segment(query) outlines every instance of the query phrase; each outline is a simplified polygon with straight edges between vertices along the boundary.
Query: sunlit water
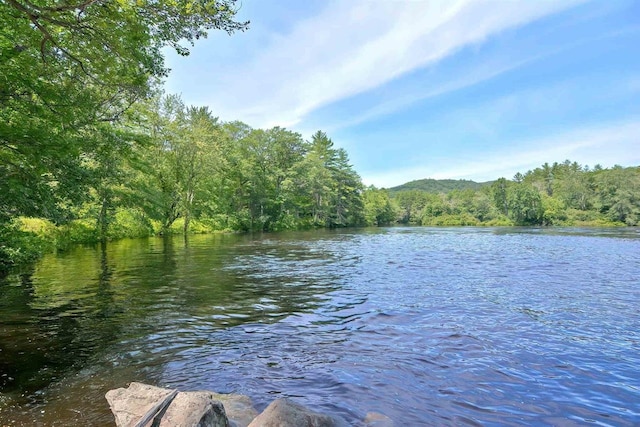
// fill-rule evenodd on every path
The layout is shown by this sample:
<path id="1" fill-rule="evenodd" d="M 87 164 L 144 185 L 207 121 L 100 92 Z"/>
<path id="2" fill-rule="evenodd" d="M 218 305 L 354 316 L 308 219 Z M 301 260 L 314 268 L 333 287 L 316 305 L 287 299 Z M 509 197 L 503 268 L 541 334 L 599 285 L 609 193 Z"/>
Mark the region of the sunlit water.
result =
<path id="1" fill-rule="evenodd" d="M 555 229 L 393 228 L 386 229 L 242 236 L 194 236 L 187 241 L 154 239 L 124 241 L 47 256 L 30 272 L 0 280 L 0 425 L 109 425 L 113 422 L 103 393 L 136 381 L 186 390 L 204 389 L 250 395 L 259 410 L 277 397 L 288 396 L 319 411 L 337 413 L 356 426 L 369 410 L 384 413 L 400 425 L 640 425 L 640 233 L 633 229 L 603 230 Z"/>

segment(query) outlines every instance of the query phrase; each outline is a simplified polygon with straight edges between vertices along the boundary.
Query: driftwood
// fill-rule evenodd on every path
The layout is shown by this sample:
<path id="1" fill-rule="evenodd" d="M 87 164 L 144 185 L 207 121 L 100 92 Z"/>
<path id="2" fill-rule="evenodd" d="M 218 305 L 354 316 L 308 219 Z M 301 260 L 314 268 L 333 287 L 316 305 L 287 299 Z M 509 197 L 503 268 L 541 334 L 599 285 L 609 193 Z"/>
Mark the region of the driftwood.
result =
<path id="1" fill-rule="evenodd" d="M 177 395 L 179 390 L 174 390 L 161 401 L 153 407 L 133 426 L 135 427 L 145 427 L 149 422 L 166 409 Z"/>

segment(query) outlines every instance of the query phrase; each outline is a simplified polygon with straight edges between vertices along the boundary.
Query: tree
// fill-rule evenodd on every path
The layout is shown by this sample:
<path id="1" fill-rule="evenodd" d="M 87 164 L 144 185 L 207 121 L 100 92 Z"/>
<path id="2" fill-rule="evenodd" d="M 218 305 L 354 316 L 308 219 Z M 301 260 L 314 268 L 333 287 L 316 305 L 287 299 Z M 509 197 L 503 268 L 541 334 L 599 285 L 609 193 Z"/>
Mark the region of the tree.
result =
<path id="1" fill-rule="evenodd" d="M 300 134 L 278 127 L 266 131 L 265 136 L 268 149 L 271 153 L 268 158 L 269 170 L 267 174 L 270 182 L 269 186 L 270 192 L 269 197 L 271 201 L 269 211 L 271 223 L 270 228 L 280 229 L 295 227 L 295 215 L 291 215 L 296 211 L 295 200 L 295 194 L 289 193 L 289 187 L 285 184 L 294 174 L 293 167 L 303 160 L 308 148 Z"/>
<path id="2" fill-rule="evenodd" d="M 154 165 L 147 173 L 154 183 L 145 191 L 148 213 L 162 223 L 162 232 L 166 233 L 175 221 L 182 216 L 184 220 L 184 233 L 188 232 L 198 195 L 202 193 L 205 178 L 214 173 L 221 148 L 222 133 L 218 119 L 211 114 L 207 107 L 186 107 L 180 97 L 175 95 L 158 98 L 149 104 L 147 112 L 148 116 L 148 132 L 151 136 L 152 148 L 146 152 L 147 162 Z"/>
<path id="3" fill-rule="evenodd" d="M 509 212 L 508 194 L 509 182 L 504 178 L 500 178 L 493 183 L 491 187 L 491 191 L 493 196 L 494 203 L 497 208 L 503 215 L 508 216 Z"/>
<path id="4" fill-rule="evenodd" d="M 224 223 L 226 228 L 238 230 L 250 230 L 249 196 L 251 184 L 249 177 L 251 166 L 244 147 L 247 138 L 253 130 L 250 126 L 239 121 L 224 123 L 221 128 L 221 155 L 216 164 L 212 179 L 216 184 L 208 188 L 210 195 L 211 215 L 218 215 Z"/>
<path id="5" fill-rule="evenodd" d="M 96 124 L 117 121 L 132 104 L 148 96 L 155 81 L 167 74 L 161 50 L 165 46 L 175 47 L 181 55 L 189 52 L 180 42 L 192 43 L 214 28 L 231 32 L 246 29 L 248 24 L 234 21 L 236 0 L 200 1 L 179 0 L 170 2 L 145 1 L 49 1 L 8 0 L 0 3 L 0 142 L 1 174 L 7 178 L 0 181 L 0 221 L 16 215 L 34 215 L 55 218 L 62 205 L 80 201 L 86 195 L 83 156 L 93 154 L 92 138 L 86 136 Z"/>
<path id="6" fill-rule="evenodd" d="M 595 191 L 595 207 L 610 220 L 632 226 L 640 224 L 640 168 L 623 168 L 620 166 L 615 166 L 609 170 L 600 170 L 595 173 L 594 181 Z"/>
<path id="7" fill-rule="evenodd" d="M 398 222 L 406 224 L 419 224 L 421 219 L 423 210 L 427 201 L 427 193 L 420 190 L 402 190 L 402 191 L 391 193 L 399 208 L 399 217 Z"/>
<path id="8" fill-rule="evenodd" d="M 180 97 L 173 95 L 158 97 L 151 99 L 147 107 L 148 122 L 146 124 L 151 141 L 149 149 L 145 151 L 146 163 L 151 166 L 141 178 L 141 185 L 145 187 L 145 208 L 151 217 L 161 222 L 162 233 L 166 233 L 172 225 L 181 215 L 181 177 L 180 152 L 185 106 Z"/>
<path id="9" fill-rule="evenodd" d="M 548 196 L 546 193 L 542 195 L 541 203 L 542 201 L 542 225 L 558 225 L 567 219 L 567 215 L 564 204 L 558 199 L 553 197 Z"/>
<path id="10" fill-rule="evenodd" d="M 542 223 L 543 208 L 540 193 L 531 186 L 523 183 L 520 183 L 510 188 L 507 195 L 507 202 L 509 215 L 516 225 L 536 225 Z"/>
<path id="11" fill-rule="evenodd" d="M 124 128 L 111 123 L 101 123 L 89 132 L 89 136 L 93 137 L 93 148 L 91 153 L 86 153 L 83 157 L 83 166 L 88 172 L 88 183 L 91 189 L 90 193 L 94 200 L 87 200 L 88 203 L 92 203 L 98 208 L 95 214 L 98 236 L 101 241 L 105 241 L 108 237 L 108 232 L 113 214 L 117 207 L 127 205 L 134 198 L 132 189 L 130 184 L 135 174 L 133 166 L 136 162 L 134 146 L 139 135 Z"/>
<path id="12" fill-rule="evenodd" d="M 310 148 L 307 158 L 309 166 L 309 181 L 310 185 L 309 189 L 312 197 L 313 222 L 316 224 L 331 225 L 329 217 L 330 213 L 330 205 L 332 198 L 334 198 L 335 183 L 330 169 L 329 168 L 335 161 L 335 151 L 333 148 L 333 143 L 324 132 L 318 130 L 312 137 L 310 144 Z"/>
<path id="13" fill-rule="evenodd" d="M 391 224 L 395 221 L 396 215 L 396 209 L 386 190 L 378 189 L 374 186 L 370 186 L 363 192 L 364 212 L 364 218 L 367 225 L 379 226 Z"/>
<path id="14" fill-rule="evenodd" d="M 361 197 L 362 187 L 360 178 L 349 163 L 346 150 L 333 148 L 333 142 L 323 131 L 317 131 L 312 137 L 307 155 L 304 161 L 304 167 L 307 172 L 308 181 L 306 190 L 311 197 L 311 201 L 313 223 L 330 227 L 335 227 L 351 225 L 355 225 L 362 221 L 362 201 Z"/>
<path id="15" fill-rule="evenodd" d="M 364 220 L 362 215 L 363 207 L 362 192 L 363 188 L 360 177 L 349 163 L 347 152 L 341 148 L 336 150 L 335 162 L 329 166 L 335 183 L 335 191 L 333 196 L 331 218 L 331 227 L 339 227 L 362 224 Z"/>
<path id="16" fill-rule="evenodd" d="M 220 131 L 217 117 L 213 117 L 207 107 L 187 107 L 183 132 L 173 149 L 176 154 L 176 161 L 175 166 L 178 170 L 177 176 L 179 184 L 182 213 L 184 220 L 183 233 L 187 234 L 192 216 L 196 193 L 205 176 L 213 170 L 213 164 L 220 151 L 219 140 Z"/>

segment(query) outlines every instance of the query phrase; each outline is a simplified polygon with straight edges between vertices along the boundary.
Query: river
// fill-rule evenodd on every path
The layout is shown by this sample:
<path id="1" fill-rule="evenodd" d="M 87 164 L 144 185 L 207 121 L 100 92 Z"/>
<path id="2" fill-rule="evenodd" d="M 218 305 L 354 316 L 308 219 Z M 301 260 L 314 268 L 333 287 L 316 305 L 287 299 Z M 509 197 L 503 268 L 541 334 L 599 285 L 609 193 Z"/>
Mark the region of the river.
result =
<path id="1" fill-rule="evenodd" d="M 0 279 L 0 425 L 113 425 L 104 392 L 136 381 L 185 390 L 205 389 L 250 395 L 259 411 L 277 397 L 290 397 L 316 410 L 338 414 L 357 426 L 369 411 L 384 413 L 399 425 L 640 425 L 640 231 L 631 229 L 427 228 L 391 228 L 250 235 L 212 235 L 183 238 L 126 240 L 47 255 L 30 270 Z"/>

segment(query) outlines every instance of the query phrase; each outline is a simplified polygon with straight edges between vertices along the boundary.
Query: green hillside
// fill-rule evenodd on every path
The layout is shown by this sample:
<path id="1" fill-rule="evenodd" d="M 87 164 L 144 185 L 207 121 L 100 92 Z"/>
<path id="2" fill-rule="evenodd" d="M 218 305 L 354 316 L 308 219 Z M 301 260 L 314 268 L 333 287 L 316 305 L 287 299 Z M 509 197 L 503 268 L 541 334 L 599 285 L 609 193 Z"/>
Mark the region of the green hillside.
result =
<path id="1" fill-rule="evenodd" d="M 415 180 L 389 189 L 390 193 L 408 190 L 418 190 L 430 193 L 448 193 L 454 190 L 463 190 L 468 189 L 477 190 L 484 186 L 492 184 L 492 182 L 479 183 L 471 180 L 462 180 L 444 179 L 440 180 L 427 178 L 427 179 Z"/>

